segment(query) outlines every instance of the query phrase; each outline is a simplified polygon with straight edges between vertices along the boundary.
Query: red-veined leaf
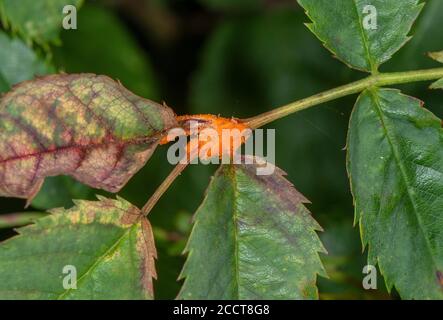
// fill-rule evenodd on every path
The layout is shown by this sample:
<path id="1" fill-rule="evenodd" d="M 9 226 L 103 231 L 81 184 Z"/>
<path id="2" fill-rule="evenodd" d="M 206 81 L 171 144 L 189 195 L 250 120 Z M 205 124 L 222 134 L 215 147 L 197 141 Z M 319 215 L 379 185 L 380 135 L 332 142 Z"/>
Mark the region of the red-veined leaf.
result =
<path id="1" fill-rule="evenodd" d="M 41 187 L 45 177 L 63 174 L 69 175 L 90 186 L 112 192 L 118 192 L 132 176 L 145 164 L 157 145 L 162 132 L 175 125 L 175 117 L 173 111 L 167 107 L 134 95 L 120 84 L 107 77 L 90 74 L 62 74 L 48 76 L 20 83 L 0 100 L 0 196 L 8 196 L 32 199 Z"/>

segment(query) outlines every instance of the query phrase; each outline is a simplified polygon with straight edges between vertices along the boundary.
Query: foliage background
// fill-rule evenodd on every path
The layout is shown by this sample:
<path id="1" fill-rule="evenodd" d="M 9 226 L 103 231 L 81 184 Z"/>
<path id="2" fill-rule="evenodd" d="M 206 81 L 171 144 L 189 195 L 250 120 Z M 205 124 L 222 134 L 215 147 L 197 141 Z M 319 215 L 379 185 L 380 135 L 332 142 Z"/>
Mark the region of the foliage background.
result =
<path id="1" fill-rule="evenodd" d="M 118 79 L 133 92 L 156 101 L 164 101 L 179 114 L 210 113 L 245 118 L 298 99 L 363 77 L 332 57 L 303 23 L 308 19 L 294 0 L 98 0 L 85 2 L 78 12 L 78 30 L 61 30 L 60 42 L 47 48 L 34 44 L 33 49 L 40 59 L 57 70 L 105 74 Z M 276 164 L 288 173 L 288 178 L 312 203 L 308 207 L 324 229 L 321 238 L 330 255 L 321 256 L 330 278 L 318 280 L 320 297 L 324 299 L 345 299 L 397 298 L 396 292 L 388 295 L 384 289 L 382 276 L 377 277 L 379 290 L 367 291 L 361 288 L 362 270 L 367 258 L 361 252 L 361 243 L 358 231 L 353 225 L 353 208 L 345 166 L 345 144 L 348 121 L 355 97 L 349 97 L 292 115 L 268 126 L 276 129 Z M 216 166 L 190 166 L 174 184 L 149 216 L 156 236 L 159 255 L 157 266 L 159 277 L 155 284 L 157 298 L 174 298 L 181 285 L 176 280 L 185 259 L 181 254 L 190 230 L 192 216 L 202 199 L 210 177 Z M 443 0 L 429 0 L 413 29 L 414 38 L 383 67 L 380 71 L 403 71 L 436 66 L 424 53 L 443 49 L 443 38 L 437 34 L 443 27 Z M 166 161 L 166 147 L 161 147 L 146 165 L 119 194 L 140 207 L 172 168 Z M 29 210 L 71 206 L 71 198 L 94 199 L 94 194 L 101 193 L 74 182 L 69 178 L 58 179 L 50 178 Z M 427 90 L 427 83 L 401 86 L 404 91 L 425 101 L 428 108 L 442 118 L 441 92 Z M 0 214 L 23 211 L 24 200 L 0 198 Z M 0 229 L 0 241 L 14 235 L 13 229 Z M 0 47 L 0 57 L 8 56 L 7 47 Z M 24 75 L 16 74 L 17 80 Z"/>

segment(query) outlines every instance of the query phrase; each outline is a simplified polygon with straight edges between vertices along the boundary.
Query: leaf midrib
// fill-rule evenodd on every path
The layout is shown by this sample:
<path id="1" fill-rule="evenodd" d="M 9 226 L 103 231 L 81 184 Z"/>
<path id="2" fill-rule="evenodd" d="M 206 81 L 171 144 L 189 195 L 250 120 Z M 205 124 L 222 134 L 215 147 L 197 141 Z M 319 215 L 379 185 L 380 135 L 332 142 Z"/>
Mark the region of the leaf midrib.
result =
<path id="1" fill-rule="evenodd" d="M 132 230 L 137 224 L 134 224 L 130 227 L 125 229 L 123 233 L 115 242 L 112 246 L 96 259 L 88 268 L 77 280 L 77 291 L 80 284 L 81 284 L 83 279 L 90 273 L 95 270 L 102 261 L 116 250 L 125 237 L 127 237 Z M 74 289 L 68 289 L 63 292 L 57 297 L 56 296 L 56 300 L 60 300 L 62 299 Z"/>
<path id="2" fill-rule="evenodd" d="M 435 270 L 437 270 L 437 264 L 433 255 L 430 243 L 424 228 L 423 223 L 416 207 L 415 201 L 410 190 L 409 180 L 406 173 L 398 151 L 393 142 L 394 138 L 391 137 L 385 123 L 385 121 L 378 94 L 376 88 L 370 88 L 369 91 L 373 98 L 375 103 L 376 108 L 375 108 L 378 115 L 384 132 L 387 138 L 389 144 L 393 153 L 394 157 L 396 163 L 399 168 L 403 182 L 406 187 L 407 194 L 410 201 L 411 202 L 420 231 L 425 241 L 427 249 Z"/>
<path id="3" fill-rule="evenodd" d="M 369 47 L 369 41 L 366 36 L 366 34 L 363 29 L 362 21 L 361 21 L 359 13 L 359 9 L 355 0 L 352 0 L 357 18 L 358 26 L 360 35 L 362 39 L 363 45 L 365 50 L 371 73 L 375 74 L 376 72 L 377 74 L 377 66 L 373 61 Z"/>

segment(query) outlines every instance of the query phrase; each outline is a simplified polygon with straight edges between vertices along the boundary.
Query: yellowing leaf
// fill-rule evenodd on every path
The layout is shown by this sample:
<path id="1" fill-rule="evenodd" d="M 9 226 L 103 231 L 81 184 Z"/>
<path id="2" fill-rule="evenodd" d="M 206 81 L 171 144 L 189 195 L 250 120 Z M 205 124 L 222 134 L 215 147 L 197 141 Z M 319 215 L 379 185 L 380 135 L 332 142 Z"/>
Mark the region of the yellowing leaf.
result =
<path id="1" fill-rule="evenodd" d="M 18 229 L 19 235 L 0 244 L 0 299 L 153 299 L 153 280 L 156 276 L 155 265 L 156 252 L 151 226 L 146 218 L 141 215 L 140 210 L 121 198 L 114 200 L 100 197 L 98 201 L 76 201 L 76 206 L 68 210 L 62 209 L 53 210 L 51 215 L 36 220 L 35 224 Z M 76 288 L 72 287 L 74 278 Z"/>
<path id="2" fill-rule="evenodd" d="M 156 147 L 162 132 L 175 125 L 175 116 L 170 108 L 139 97 L 131 93 L 120 84 L 107 77 L 90 74 L 61 75 L 48 76 L 21 83 L 3 97 L 0 102 L 0 196 L 8 196 L 32 199 L 41 187 L 45 177 L 63 174 L 69 175 L 90 186 L 112 192 L 118 192 L 125 184 L 146 162 Z"/>

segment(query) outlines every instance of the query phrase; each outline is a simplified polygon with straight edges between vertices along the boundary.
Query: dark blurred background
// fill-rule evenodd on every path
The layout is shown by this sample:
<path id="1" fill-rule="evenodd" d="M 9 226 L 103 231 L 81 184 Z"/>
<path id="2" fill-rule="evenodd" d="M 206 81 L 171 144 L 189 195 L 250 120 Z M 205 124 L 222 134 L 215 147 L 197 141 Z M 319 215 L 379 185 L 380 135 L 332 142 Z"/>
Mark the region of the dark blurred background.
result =
<path id="1" fill-rule="evenodd" d="M 48 58 L 55 69 L 71 73 L 88 72 L 108 75 L 119 80 L 133 92 L 156 101 L 165 101 L 178 114 L 209 113 L 246 118 L 321 91 L 364 77 L 363 73 L 349 69 L 333 57 L 304 25 L 308 20 L 295 0 L 98 0 L 85 2 L 78 12 L 78 29 L 61 31 L 61 44 L 47 49 L 37 49 L 40 55 Z M 362 250 L 358 227 L 353 227 L 353 208 L 345 166 L 345 150 L 348 121 L 356 96 L 352 96 L 309 109 L 272 123 L 267 127 L 276 129 L 276 164 L 288 173 L 288 179 L 313 203 L 308 206 L 325 231 L 320 235 L 329 254 L 321 256 L 330 278 L 318 278 L 321 299 L 372 299 L 397 298 L 397 293 L 387 294 L 380 275 L 378 279 L 379 290 L 364 291 L 361 284 L 366 257 Z M 149 216 L 154 227 L 159 254 L 157 266 L 159 277 L 155 284 L 157 298 L 175 298 L 181 283 L 176 281 L 184 260 L 181 254 L 191 228 L 192 215 L 202 200 L 211 175 L 216 166 L 191 166 L 175 182 Z M 424 53 L 443 49 L 443 0 L 429 0 L 413 30 L 414 38 L 380 71 L 401 71 L 437 66 Z M 166 147 L 160 147 L 148 163 L 118 195 L 141 207 L 172 168 L 166 160 Z M 84 186 L 67 177 L 48 178 L 43 188 L 28 210 L 33 211 L 72 205 L 71 198 L 94 199 L 94 195 L 105 193 Z M 442 118 L 443 113 L 441 92 L 427 90 L 427 83 L 400 86 L 407 93 L 423 99 L 429 108 Z M 24 201 L 0 198 L 0 214 L 24 211 Z M 0 241 L 14 235 L 13 229 L 0 229 Z"/>

